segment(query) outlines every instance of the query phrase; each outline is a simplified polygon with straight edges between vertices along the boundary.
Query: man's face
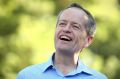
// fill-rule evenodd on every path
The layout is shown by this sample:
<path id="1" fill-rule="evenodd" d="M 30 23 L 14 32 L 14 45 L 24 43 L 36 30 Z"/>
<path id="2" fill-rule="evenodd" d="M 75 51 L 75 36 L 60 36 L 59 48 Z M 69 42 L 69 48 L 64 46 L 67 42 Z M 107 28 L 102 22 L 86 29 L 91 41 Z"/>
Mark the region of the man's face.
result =
<path id="1" fill-rule="evenodd" d="M 58 20 L 56 28 L 55 37 L 55 47 L 57 51 L 59 51 L 73 53 L 77 52 L 85 47 L 87 46 L 84 46 L 88 43 L 87 34 L 85 27 L 85 25 L 88 19 L 87 16 L 84 11 L 81 10 L 76 8 L 69 8 L 65 10 L 61 13 L 61 14 Z"/>

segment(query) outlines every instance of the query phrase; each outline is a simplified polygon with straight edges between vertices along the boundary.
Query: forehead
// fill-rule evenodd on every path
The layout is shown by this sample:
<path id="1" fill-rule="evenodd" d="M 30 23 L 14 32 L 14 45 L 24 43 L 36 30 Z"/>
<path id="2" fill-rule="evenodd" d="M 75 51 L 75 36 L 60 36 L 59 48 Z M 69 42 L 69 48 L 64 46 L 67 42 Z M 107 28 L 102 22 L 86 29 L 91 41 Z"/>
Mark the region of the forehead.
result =
<path id="1" fill-rule="evenodd" d="M 58 20 L 64 20 L 72 22 L 75 22 L 81 24 L 85 24 L 86 23 L 88 19 L 87 15 L 83 10 L 76 8 L 72 7 L 72 8 L 65 9 L 60 15 Z"/>

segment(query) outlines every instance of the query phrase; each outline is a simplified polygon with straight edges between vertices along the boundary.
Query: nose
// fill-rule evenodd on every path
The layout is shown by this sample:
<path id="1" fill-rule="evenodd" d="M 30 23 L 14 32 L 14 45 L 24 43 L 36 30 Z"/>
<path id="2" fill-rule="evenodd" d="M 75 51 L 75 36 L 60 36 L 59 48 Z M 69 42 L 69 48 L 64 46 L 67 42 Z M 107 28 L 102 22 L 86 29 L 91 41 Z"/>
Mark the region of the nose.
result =
<path id="1" fill-rule="evenodd" d="M 69 23 L 64 27 L 63 32 L 67 33 L 71 33 L 71 28 Z"/>

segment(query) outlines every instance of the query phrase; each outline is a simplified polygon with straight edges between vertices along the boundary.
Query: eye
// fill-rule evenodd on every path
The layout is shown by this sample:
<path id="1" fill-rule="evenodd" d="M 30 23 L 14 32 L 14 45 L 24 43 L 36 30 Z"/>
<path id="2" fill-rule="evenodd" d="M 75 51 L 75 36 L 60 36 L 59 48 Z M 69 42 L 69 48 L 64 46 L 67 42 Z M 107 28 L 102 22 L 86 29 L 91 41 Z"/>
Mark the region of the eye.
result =
<path id="1" fill-rule="evenodd" d="M 61 26 L 65 26 L 67 24 L 63 22 L 61 22 L 57 25 Z"/>
<path id="2" fill-rule="evenodd" d="M 80 29 L 79 25 L 73 25 L 73 28 L 76 29 Z"/>

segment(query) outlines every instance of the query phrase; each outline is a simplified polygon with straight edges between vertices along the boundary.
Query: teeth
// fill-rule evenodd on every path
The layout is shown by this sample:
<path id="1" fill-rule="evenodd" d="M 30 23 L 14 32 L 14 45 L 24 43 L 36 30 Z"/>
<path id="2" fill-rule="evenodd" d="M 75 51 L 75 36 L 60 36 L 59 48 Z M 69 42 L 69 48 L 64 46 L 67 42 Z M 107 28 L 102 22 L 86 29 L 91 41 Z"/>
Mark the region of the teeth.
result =
<path id="1" fill-rule="evenodd" d="M 60 37 L 60 39 L 69 41 L 72 40 L 68 37 L 63 35 L 63 36 Z"/>
<path id="2" fill-rule="evenodd" d="M 60 38 L 64 38 L 69 40 L 69 38 L 65 36 L 63 36 Z"/>

